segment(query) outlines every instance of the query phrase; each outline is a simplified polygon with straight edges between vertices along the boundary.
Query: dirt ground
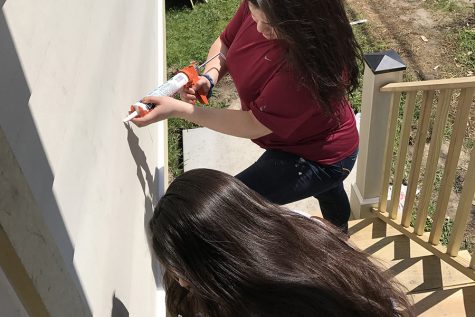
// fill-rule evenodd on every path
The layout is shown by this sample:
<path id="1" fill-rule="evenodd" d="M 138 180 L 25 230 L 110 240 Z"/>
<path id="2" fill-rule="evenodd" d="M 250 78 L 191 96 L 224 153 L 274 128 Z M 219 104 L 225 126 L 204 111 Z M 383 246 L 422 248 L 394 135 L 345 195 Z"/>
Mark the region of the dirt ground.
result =
<path id="1" fill-rule="evenodd" d="M 475 10 L 471 15 L 468 9 L 463 13 L 451 12 L 444 10 L 429 9 L 424 0 L 347 0 L 351 12 L 358 14 L 362 19 L 367 19 L 373 37 L 387 44 L 391 48 L 397 51 L 408 65 L 408 73 L 413 80 L 424 80 L 475 75 L 473 70 L 467 70 L 458 64 L 454 52 L 455 48 L 454 35 L 462 26 L 475 24 Z M 470 5 L 468 0 L 459 0 L 460 4 L 468 8 Z"/>

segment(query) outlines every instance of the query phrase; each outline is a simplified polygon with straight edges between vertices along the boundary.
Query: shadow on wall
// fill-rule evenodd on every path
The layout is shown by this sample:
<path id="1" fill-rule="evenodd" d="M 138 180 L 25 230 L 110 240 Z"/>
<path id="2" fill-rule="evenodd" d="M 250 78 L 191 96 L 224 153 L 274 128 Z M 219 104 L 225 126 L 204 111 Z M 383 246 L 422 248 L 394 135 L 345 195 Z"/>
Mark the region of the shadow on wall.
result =
<path id="1" fill-rule="evenodd" d="M 18 182 L 26 182 L 32 194 L 41 214 L 33 216 L 46 224 L 49 232 L 54 239 L 56 246 L 44 247 L 52 253 L 59 249 L 63 262 L 57 267 L 49 267 L 47 272 L 57 268 L 58 272 L 50 274 L 60 276 L 64 275 L 63 269 L 67 270 L 75 285 L 83 302 L 87 303 L 82 287 L 73 263 L 74 249 L 69 236 L 52 189 L 54 177 L 28 105 L 31 94 L 3 9 L 6 0 L 0 0 L 2 10 L 0 14 L 0 126 L 7 140 L 2 144 L 7 152 L 12 152 L 21 170 L 10 178 L 19 181 L 9 182 L 2 176 L 0 183 L 1 189 L 9 189 L 1 193 L 3 197 L 0 203 L 0 209 L 6 213 L 0 215 L 0 219 L 5 230 L 15 228 L 14 237 L 24 237 L 11 243 L 16 243 L 26 250 L 30 250 L 33 246 L 28 246 L 26 241 L 32 241 L 39 238 L 47 242 L 40 232 L 34 232 L 34 221 L 27 217 L 28 221 L 24 221 L 25 215 L 31 214 L 35 210 L 17 210 L 16 206 L 26 199 L 25 192 L 18 192 Z M 8 176 L 12 176 L 11 166 L 2 166 Z M 48 263 L 55 260 L 38 259 L 37 263 Z M 15 213 L 8 214 L 6 210 L 15 210 Z M 27 264 L 35 260 L 31 256 Z M 92 315 L 88 306 L 89 315 Z M 38 252 L 38 257 L 42 253 Z"/>
<path id="2" fill-rule="evenodd" d="M 129 313 L 127 309 L 120 299 L 116 298 L 115 293 L 113 294 L 112 303 L 112 308 L 111 317 L 129 317 Z"/>
<path id="3" fill-rule="evenodd" d="M 153 243 L 151 239 L 152 235 L 150 231 L 149 222 L 153 215 L 154 207 L 157 202 L 153 202 L 146 197 L 145 202 L 145 208 L 146 212 L 144 216 L 144 228 L 149 251 L 151 255 L 151 268 L 153 273 L 155 284 L 157 289 L 162 289 L 162 274 L 159 262 L 158 261 L 155 256 L 155 252 L 153 247 Z M 157 178 L 160 172 L 156 169 L 156 176 Z"/>
<path id="4" fill-rule="evenodd" d="M 147 196 L 146 185 L 148 186 L 149 192 L 151 196 L 150 202 L 155 201 L 156 191 L 156 186 L 152 175 L 149 167 L 147 163 L 147 158 L 145 152 L 141 148 L 139 144 L 139 139 L 134 132 L 129 123 L 124 123 L 127 130 L 127 141 L 129 145 L 130 151 L 136 164 L 137 168 L 137 177 L 141 185 L 144 196 Z M 145 178 L 143 174 L 143 173 L 145 173 Z"/>
<path id="5" fill-rule="evenodd" d="M 144 193 L 144 206 L 145 210 L 144 219 L 144 229 L 146 233 L 148 246 L 151 256 L 151 266 L 155 281 L 156 288 L 161 288 L 162 281 L 162 275 L 158 261 L 156 261 L 152 244 L 150 237 L 149 222 L 153 215 L 154 207 L 157 203 L 158 197 L 158 190 L 157 185 L 162 186 L 165 184 L 159 184 L 154 180 L 159 180 L 161 175 L 164 173 L 163 168 L 155 169 L 155 173 L 153 177 L 147 162 L 147 158 L 145 153 L 139 145 L 139 139 L 129 123 L 124 123 L 127 130 L 127 139 L 130 151 L 137 166 L 137 177 Z M 145 189 L 147 184 L 149 193 Z"/>

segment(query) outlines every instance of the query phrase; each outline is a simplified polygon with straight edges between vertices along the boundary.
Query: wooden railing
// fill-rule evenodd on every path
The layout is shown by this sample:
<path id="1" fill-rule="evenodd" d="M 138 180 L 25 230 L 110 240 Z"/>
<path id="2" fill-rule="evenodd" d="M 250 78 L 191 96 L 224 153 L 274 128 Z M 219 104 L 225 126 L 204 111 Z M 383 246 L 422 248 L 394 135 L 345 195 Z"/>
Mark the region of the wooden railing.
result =
<path id="1" fill-rule="evenodd" d="M 382 178 L 382 185 L 378 207 L 373 209 L 380 218 L 400 231 L 471 278 L 475 280 L 475 254 L 471 258 L 467 251 L 463 256 L 459 252 L 466 228 L 475 191 L 475 147 L 473 140 L 470 158 L 461 193 L 449 237 L 447 246 L 440 245 L 440 240 L 446 218 L 446 213 L 455 178 L 464 138 L 475 91 L 475 77 L 386 84 L 379 91 L 391 94 L 391 104 L 385 148 Z M 435 196 L 436 201 L 433 213 L 429 216 L 429 208 L 433 192 L 435 178 L 449 112 L 452 107 L 455 113 L 449 143 L 439 190 Z M 407 178 L 407 188 L 402 213 L 398 213 L 402 183 L 407 169 L 411 165 Z M 412 155 L 408 155 L 410 133 L 415 134 Z M 431 126 L 432 130 L 427 157 L 424 161 L 427 136 Z M 432 219 L 432 225 L 429 232 L 425 232 L 426 223 L 428 216 Z M 413 121 L 415 110 L 418 106 L 417 127 L 415 131 Z M 404 101 L 402 121 L 398 120 L 401 101 Z M 392 183 L 391 197 L 387 197 L 391 179 Z M 395 144 L 398 125 L 400 129 L 398 135 L 400 141 Z M 435 110 L 435 118 L 431 114 Z M 417 205 L 417 213 L 413 213 Z"/>

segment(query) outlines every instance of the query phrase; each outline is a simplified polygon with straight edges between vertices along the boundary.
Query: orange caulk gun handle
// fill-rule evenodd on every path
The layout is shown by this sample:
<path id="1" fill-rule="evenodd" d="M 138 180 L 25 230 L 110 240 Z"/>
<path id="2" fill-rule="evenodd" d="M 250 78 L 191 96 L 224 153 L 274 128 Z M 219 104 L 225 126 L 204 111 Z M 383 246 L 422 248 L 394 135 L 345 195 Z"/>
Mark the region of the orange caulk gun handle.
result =
<path id="1" fill-rule="evenodd" d="M 183 73 L 187 76 L 189 80 L 186 86 L 191 87 L 195 84 L 196 84 L 199 78 L 199 75 L 195 67 L 195 63 L 191 63 L 191 64 L 184 68 L 179 71 Z M 200 103 L 208 105 L 208 100 L 206 96 L 202 90 L 200 90 L 196 92 L 196 96 L 198 100 Z"/>
<path id="2" fill-rule="evenodd" d="M 205 95 L 202 89 L 201 89 L 195 94 L 199 102 L 203 104 L 208 105 L 208 100 L 206 94 Z"/>

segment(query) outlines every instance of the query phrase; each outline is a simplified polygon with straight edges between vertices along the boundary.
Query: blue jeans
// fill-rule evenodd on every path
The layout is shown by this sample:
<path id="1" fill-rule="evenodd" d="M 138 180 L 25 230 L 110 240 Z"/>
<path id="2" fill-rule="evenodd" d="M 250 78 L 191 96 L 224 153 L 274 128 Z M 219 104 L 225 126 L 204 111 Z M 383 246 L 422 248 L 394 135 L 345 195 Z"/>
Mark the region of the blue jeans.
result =
<path id="1" fill-rule="evenodd" d="M 271 150 L 267 150 L 256 162 L 236 176 L 249 187 L 276 204 L 286 204 L 312 196 L 318 199 L 323 217 L 341 229 L 346 233 L 348 229 L 348 222 L 350 214 L 350 206 L 348 197 L 343 186 L 343 181 L 351 171 L 355 163 L 358 150 L 346 158 L 332 165 L 323 165 L 286 152 Z"/>

